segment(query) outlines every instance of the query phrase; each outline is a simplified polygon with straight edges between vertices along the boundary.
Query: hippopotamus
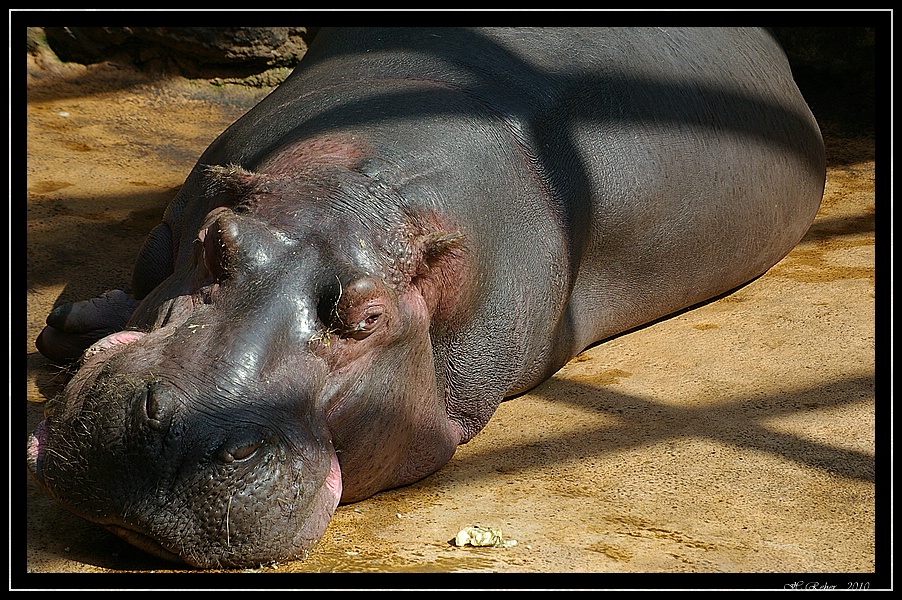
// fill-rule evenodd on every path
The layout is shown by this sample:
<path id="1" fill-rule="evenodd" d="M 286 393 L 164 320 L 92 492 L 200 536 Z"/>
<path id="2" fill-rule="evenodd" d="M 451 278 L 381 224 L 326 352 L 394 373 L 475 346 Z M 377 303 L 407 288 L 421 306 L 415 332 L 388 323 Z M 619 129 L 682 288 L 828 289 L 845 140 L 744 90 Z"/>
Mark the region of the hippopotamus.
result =
<path id="1" fill-rule="evenodd" d="M 417 481 L 438 470 L 487 423 L 500 403 L 541 383 L 587 346 L 735 289 L 766 272 L 802 239 L 818 210 L 825 183 L 825 154 L 820 130 L 793 79 L 786 57 L 770 33 L 759 29 L 570 29 L 322 29 L 291 76 L 217 138 L 201 156 L 138 255 L 131 287 L 53 309 L 36 345 L 49 359 L 76 362 L 77 370 L 27 441 L 27 465 L 35 480 L 62 506 L 158 556 L 203 568 L 237 568 L 302 557 L 323 534 L 337 506 Z"/>

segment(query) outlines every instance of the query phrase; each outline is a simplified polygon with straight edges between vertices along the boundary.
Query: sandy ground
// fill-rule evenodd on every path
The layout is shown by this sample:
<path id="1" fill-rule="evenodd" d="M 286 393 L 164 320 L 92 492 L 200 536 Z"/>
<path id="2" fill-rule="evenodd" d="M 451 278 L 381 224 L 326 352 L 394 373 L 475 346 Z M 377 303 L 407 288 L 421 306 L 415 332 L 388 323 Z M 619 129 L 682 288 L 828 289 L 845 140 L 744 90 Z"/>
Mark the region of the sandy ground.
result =
<path id="1" fill-rule="evenodd" d="M 23 533 L 13 508 L 12 575 L 21 587 L 67 587 L 69 579 L 40 577 L 50 573 L 128 573 L 77 581 L 79 587 L 237 586 L 270 587 L 426 586 L 479 587 L 773 587 L 822 585 L 876 587 L 875 570 L 885 565 L 882 542 L 887 521 L 875 541 L 875 155 L 872 137 L 833 137 L 828 133 L 829 172 L 823 206 L 810 232 L 792 253 L 762 277 L 727 296 L 590 348 L 535 390 L 504 403 L 483 432 L 459 450 L 447 467 L 418 483 L 339 508 L 325 536 L 308 558 L 249 571 L 262 574 L 294 572 L 597 573 L 577 578 L 412 579 L 292 578 L 196 580 L 197 574 L 151 558 L 102 529 L 68 514 L 43 495 L 24 470 L 11 476 L 14 498 L 27 489 L 27 514 Z M 41 419 L 43 404 L 61 390 L 66 375 L 36 352 L 33 342 L 53 306 L 127 284 L 140 245 L 206 145 L 268 90 L 179 79 L 153 79 L 111 66 L 47 66 L 30 59 L 27 113 L 27 340 L 27 398 L 13 396 L 13 429 L 27 435 Z M 510 548 L 455 548 L 448 543 L 461 528 L 476 524 L 500 528 L 519 544 Z M 737 579 L 699 578 L 687 574 L 745 573 Z M 161 573 L 187 572 L 189 580 L 168 581 Z"/>

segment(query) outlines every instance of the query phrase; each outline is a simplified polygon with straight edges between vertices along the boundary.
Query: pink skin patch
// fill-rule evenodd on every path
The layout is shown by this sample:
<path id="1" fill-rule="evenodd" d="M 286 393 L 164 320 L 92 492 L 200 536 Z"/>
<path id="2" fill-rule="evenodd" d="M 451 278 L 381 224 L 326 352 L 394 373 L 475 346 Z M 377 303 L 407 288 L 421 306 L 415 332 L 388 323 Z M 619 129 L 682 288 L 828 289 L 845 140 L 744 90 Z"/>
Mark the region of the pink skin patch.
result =
<path id="1" fill-rule="evenodd" d="M 367 147 L 350 134 L 332 133 L 323 135 L 310 139 L 305 139 L 278 150 L 262 164 L 258 166 L 257 171 L 274 175 L 294 175 L 317 164 L 331 164 L 351 169 L 368 155 Z"/>
<path id="2" fill-rule="evenodd" d="M 29 460 L 36 460 L 41 456 L 46 438 L 46 421 L 42 421 L 37 428 L 29 438 L 28 441 L 27 456 Z"/>
<path id="3" fill-rule="evenodd" d="M 41 467 L 42 460 L 47 443 L 47 425 L 46 420 L 41 422 L 35 431 L 29 436 L 27 444 L 27 455 L 26 459 L 29 471 L 34 479 L 43 486 L 43 479 Z"/>
<path id="4" fill-rule="evenodd" d="M 342 489 L 342 481 L 340 467 L 337 459 L 337 455 L 333 453 L 331 459 L 331 466 L 330 471 L 325 481 L 325 485 L 335 499 L 335 506 L 337 506 L 341 497 Z"/>
<path id="5" fill-rule="evenodd" d="M 109 335 L 99 340 L 92 345 L 85 351 L 84 356 L 86 360 L 91 358 L 103 351 L 116 346 L 125 345 L 133 342 L 143 337 L 145 333 L 137 331 L 120 331 Z"/>

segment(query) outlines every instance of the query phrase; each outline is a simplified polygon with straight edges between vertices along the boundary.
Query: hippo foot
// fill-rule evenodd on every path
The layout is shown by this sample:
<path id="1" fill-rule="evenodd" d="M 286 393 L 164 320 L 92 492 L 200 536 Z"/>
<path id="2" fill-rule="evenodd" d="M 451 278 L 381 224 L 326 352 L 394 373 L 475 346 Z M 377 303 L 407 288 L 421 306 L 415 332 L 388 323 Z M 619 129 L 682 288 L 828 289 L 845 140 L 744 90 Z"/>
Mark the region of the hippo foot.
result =
<path id="1" fill-rule="evenodd" d="M 139 302 L 129 297 L 127 293 L 121 290 L 110 290 L 95 298 L 62 305 L 55 308 L 48 316 L 46 321 L 47 325 L 36 340 L 36 346 L 42 355 L 56 362 L 71 362 L 77 360 L 88 347 L 109 334 L 123 330 Z"/>

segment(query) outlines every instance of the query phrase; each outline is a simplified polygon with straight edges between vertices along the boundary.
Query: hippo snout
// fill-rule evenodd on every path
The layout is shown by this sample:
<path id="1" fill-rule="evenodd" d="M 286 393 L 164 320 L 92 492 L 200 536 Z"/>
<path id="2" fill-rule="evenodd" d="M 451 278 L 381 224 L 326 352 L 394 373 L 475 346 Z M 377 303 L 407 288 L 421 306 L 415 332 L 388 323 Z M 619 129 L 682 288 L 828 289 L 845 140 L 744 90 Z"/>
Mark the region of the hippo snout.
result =
<path id="1" fill-rule="evenodd" d="M 289 419 L 297 398 L 281 398 L 277 389 L 259 390 L 219 375 L 214 383 L 195 378 L 178 377 L 180 366 L 166 363 L 130 370 L 148 350 L 139 348 L 131 355 L 117 348 L 87 362 L 89 372 L 78 374 L 27 440 L 27 467 L 33 478 L 68 510 L 100 525 L 150 554 L 204 568 L 261 564 L 301 554 L 322 535 L 341 496 L 341 472 L 328 430 L 311 422 L 298 423 Z"/>
<path id="2" fill-rule="evenodd" d="M 154 455 L 158 455 L 169 428 L 176 401 L 171 386 L 157 380 L 110 372 L 99 366 L 89 377 L 73 379 L 60 400 L 50 403 L 45 412 L 45 418 L 29 436 L 27 442 L 27 466 L 34 479 L 56 497 L 74 485 L 80 490 L 76 495 L 85 510 L 98 512 L 98 495 L 80 492 L 115 479 L 125 481 L 136 476 L 128 473 L 136 467 L 145 472 L 153 472 L 156 468 Z"/>

